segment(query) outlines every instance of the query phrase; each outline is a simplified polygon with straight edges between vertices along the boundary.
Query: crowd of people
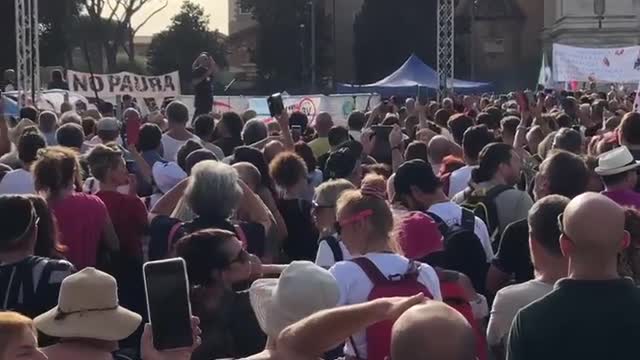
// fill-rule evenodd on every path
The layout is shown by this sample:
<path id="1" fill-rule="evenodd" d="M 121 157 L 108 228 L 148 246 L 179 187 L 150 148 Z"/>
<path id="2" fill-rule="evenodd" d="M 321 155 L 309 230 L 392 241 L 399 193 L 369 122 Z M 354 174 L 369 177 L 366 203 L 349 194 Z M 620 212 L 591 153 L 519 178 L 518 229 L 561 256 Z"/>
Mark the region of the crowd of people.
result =
<path id="1" fill-rule="evenodd" d="M 214 114 L 205 98 L 198 98 L 197 114 L 192 119 L 186 105 L 175 100 L 160 111 L 142 116 L 129 97 L 118 118 L 109 104 L 86 110 L 63 104 L 63 112 L 41 111 L 29 105 L 21 109 L 19 118 L 0 117 L 0 359 L 241 359 L 497 359 L 632 359 L 640 334 L 640 192 L 640 114 L 633 111 L 633 97 L 616 92 L 542 90 L 509 95 L 453 96 L 436 101 L 390 98 L 370 109 L 352 112 L 344 122 L 324 112 L 311 119 L 299 112 L 277 114 L 273 119 L 258 120 L 255 112 Z M 176 257 L 185 260 L 190 290 L 194 346 L 180 351 L 155 350 L 147 314 L 142 267 L 145 262 Z M 140 121 L 138 139 L 129 139 L 130 121 Z M 210 81 L 211 71 L 198 71 L 201 81 Z M 193 66 L 208 62 L 204 54 Z"/>

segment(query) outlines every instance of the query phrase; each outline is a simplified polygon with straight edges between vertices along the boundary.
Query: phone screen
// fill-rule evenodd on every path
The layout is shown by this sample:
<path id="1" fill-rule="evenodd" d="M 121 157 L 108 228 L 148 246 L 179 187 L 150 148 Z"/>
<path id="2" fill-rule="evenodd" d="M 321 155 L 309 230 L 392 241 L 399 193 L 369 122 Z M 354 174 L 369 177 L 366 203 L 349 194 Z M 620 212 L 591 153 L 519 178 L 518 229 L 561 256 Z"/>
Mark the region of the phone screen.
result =
<path id="1" fill-rule="evenodd" d="M 175 349 L 193 346 L 193 339 L 191 325 L 191 309 L 189 297 L 188 282 L 184 260 L 176 258 L 167 260 L 156 261 L 145 263 L 143 268 L 149 317 L 152 328 L 154 347 L 159 350 Z"/>
<path id="2" fill-rule="evenodd" d="M 140 126 L 140 119 L 136 116 L 138 118 L 125 119 L 126 123 L 126 129 L 127 143 L 130 145 L 137 145 L 139 140 Z"/>

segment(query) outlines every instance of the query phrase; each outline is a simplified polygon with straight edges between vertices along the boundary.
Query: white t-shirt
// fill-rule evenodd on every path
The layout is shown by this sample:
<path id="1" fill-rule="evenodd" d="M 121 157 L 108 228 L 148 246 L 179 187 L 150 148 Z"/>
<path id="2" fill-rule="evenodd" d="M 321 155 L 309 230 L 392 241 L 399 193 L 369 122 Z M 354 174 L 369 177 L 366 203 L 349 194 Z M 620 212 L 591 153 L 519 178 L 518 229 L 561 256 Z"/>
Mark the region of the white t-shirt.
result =
<path id="1" fill-rule="evenodd" d="M 173 161 L 173 162 L 177 161 L 177 153 L 180 147 L 186 143 L 189 139 L 186 140 L 177 140 L 173 138 L 167 134 L 163 134 L 161 140 L 163 147 L 164 153 L 163 151 L 164 158 L 168 161 Z M 201 140 L 195 136 L 192 136 L 191 139 L 199 142 Z"/>
<path id="2" fill-rule="evenodd" d="M 462 212 L 462 208 L 458 205 L 450 201 L 447 202 L 437 203 L 431 206 L 427 211 L 436 215 L 442 219 L 448 226 L 457 225 L 461 225 Z M 486 254 L 486 258 L 488 263 L 492 261 L 494 254 L 487 228 L 484 222 L 480 218 L 476 217 L 475 220 L 475 227 L 474 232 L 481 242 Z"/>
<path id="3" fill-rule="evenodd" d="M 553 290 L 554 285 L 545 283 L 535 279 L 527 282 L 506 287 L 500 290 L 495 297 L 487 330 L 487 338 L 489 345 L 500 345 L 507 337 L 513 321 L 519 310 L 527 306 L 533 302 L 545 296 Z"/>
<path id="4" fill-rule="evenodd" d="M 35 194 L 35 191 L 33 175 L 29 172 L 23 169 L 19 169 L 7 172 L 0 182 L 0 194 Z"/>
<path id="5" fill-rule="evenodd" d="M 452 172 L 449 181 L 449 188 L 448 195 L 453 196 L 466 189 L 471 178 L 471 174 L 473 169 L 478 166 L 470 166 L 468 165 Z"/>
<path id="6" fill-rule="evenodd" d="M 336 263 L 333 252 L 328 244 L 326 240 L 320 241 L 315 262 L 317 266 L 328 268 L 332 266 Z M 342 241 L 338 240 L 339 246 L 342 252 L 343 260 L 351 260 L 352 256 Z M 337 234 L 332 235 L 337 238 Z"/>
<path id="7" fill-rule="evenodd" d="M 350 261 L 343 261 L 335 264 L 329 271 L 333 274 L 337 281 L 340 292 L 340 296 L 338 306 L 358 304 L 368 301 L 368 297 L 374 286 L 362 269 L 356 264 Z M 385 276 L 389 276 L 399 274 L 405 274 L 409 265 L 409 260 L 403 256 L 391 253 L 370 253 L 365 255 L 368 259 L 372 261 Z M 434 300 L 442 300 L 439 279 L 434 269 L 429 265 L 420 263 L 420 274 L 417 280 L 426 287 L 433 296 Z M 367 347 L 365 330 L 354 334 L 353 340 L 356 345 L 359 356 L 363 358 L 367 358 Z M 345 354 L 355 356 L 355 353 L 349 341 L 345 345 Z"/>

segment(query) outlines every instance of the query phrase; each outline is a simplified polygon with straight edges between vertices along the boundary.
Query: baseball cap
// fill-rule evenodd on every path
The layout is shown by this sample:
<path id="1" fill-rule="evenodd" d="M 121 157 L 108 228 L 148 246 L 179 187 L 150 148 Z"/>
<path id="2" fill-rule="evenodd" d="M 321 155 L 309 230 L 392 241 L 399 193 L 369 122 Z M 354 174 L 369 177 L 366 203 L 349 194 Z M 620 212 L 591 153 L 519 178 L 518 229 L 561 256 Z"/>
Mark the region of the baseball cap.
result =
<path id="1" fill-rule="evenodd" d="M 439 178 L 434 173 L 431 165 L 420 159 L 415 159 L 403 163 L 396 171 L 394 180 L 395 196 L 410 194 L 411 190 L 411 186 L 415 186 L 428 193 L 431 193 L 437 189 L 441 184 Z"/>
<path id="2" fill-rule="evenodd" d="M 431 254 L 438 252 L 443 251 L 443 238 L 439 230 L 438 225 L 431 217 L 421 212 L 411 212 L 400 219 L 398 230 L 398 241 L 406 257 L 413 260 L 420 260 Z"/>
<path id="3" fill-rule="evenodd" d="M 345 178 L 349 177 L 353 172 L 357 165 L 358 157 L 350 149 L 345 147 L 346 148 L 341 148 L 331 153 L 326 161 L 324 174 L 325 180 Z"/>
<path id="4" fill-rule="evenodd" d="M 120 129 L 120 125 L 118 121 L 114 118 L 110 117 L 106 117 L 99 120 L 96 126 L 97 131 L 117 131 Z"/>

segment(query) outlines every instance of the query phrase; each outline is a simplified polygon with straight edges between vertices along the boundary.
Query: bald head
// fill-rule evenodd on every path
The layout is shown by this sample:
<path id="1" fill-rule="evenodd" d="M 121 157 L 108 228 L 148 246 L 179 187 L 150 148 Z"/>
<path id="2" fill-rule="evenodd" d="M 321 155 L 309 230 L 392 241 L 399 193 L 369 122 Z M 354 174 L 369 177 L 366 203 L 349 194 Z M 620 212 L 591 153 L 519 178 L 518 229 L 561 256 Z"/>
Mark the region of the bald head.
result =
<path id="1" fill-rule="evenodd" d="M 42 111 L 39 116 L 39 126 L 41 131 L 45 133 L 55 132 L 58 119 L 56 114 L 50 111 Z"/>
<path id="2" fill-rule="evenodd" d="M 263 151 L 264 156 L 267 163 L 270 163 L 272 159 L 274 159 L 276 155 L 277 155 L 285 150 L 284 146 L 281 141 L 274 140 L 267 143 L 264 148 Z"/>
<path id="3" fill-rule="evenodd" d="M 610 199 L 597 193 L 585 193 L 574 198 L 565 209 L 563 217 L 563 223 L 564 233 L 572 245 L 570 249 L 563 248 L 563 253 L 573 261 L 593 263 L 616 262 L 618 254 L 624 247 L 629 235 L 625 231 L 625 214 L 623 208 Z"/>
<path id="4" fill-rule="evenodd" d="M 323 113 L 318 114 L 315 120 L 315 128 L 318 133 L 318 136 L 323 137 L 327 137 L 329 131 L 334 125 L 330 114 L 326 112 L 321 112 Z"/>
<path id="5" fill-rule="evenodd" d="M 445 137 L 441 135 L 434 136 L 429 142 L 427 151 L 431 164 L 441 164 L 444 158 L 452 153 L 452 145 L 450 141 Z"/>
<path id="6" fill-rule="evenodd" d="M 405 312 L 395 323 L 392 330 L 391 347 L 391 359 L 396 360 L 472 360 L 476 358 L 474 333 L 472 328 L 463 316 L 454 309 L 443 303 L 431 301 L 423 305 L 414 306 Z"/>
<path id="7" fill-rule="evenodd" d="M 241 180 L 247 184 L 252 191 L 256 192 L 261 181 L 261 175 L 259 171 L 253 164 L 246 162 L 240 162 L 232 165 L 237 172 Z"/>

